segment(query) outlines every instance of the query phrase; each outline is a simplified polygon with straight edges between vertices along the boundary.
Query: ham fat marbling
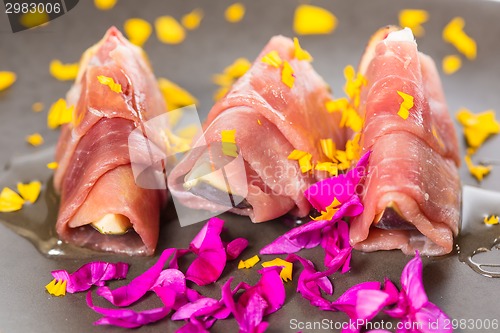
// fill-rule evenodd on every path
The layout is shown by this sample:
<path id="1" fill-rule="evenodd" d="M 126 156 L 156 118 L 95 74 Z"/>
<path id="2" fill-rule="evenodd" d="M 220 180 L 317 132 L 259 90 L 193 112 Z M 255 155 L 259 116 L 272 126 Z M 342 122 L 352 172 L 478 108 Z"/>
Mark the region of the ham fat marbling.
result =
<path id="1" fill-rule="evenodd" d="M 460 162 L 457 137 L 447 107 L 438 73 L 432 59 L 417 51 L 417 45 L 409 29 L 399 30 L 389 27 L 378 31 L 370 42 L 358 68 L 368 81 L 361 93 L 360 113 L 365 120 L 361 135 L 361 144 L 364 151 L 372 150 L 369 164 L 368 175 L 364 182 L 363 195 L 364 213 L 351 222 L 350 239 L 355 248 L 365 251 L 400 249 L 407 254 L 413 254 L 416 249 L 425 255 L 441 255 L 451 252 L 453 245 L 453 238 L 457 235 L 459 227 L 461 190 L 458 168 Z M 404 119 L 397 114 L 402 100 L 397 91 L 414 96 L 414 106 L 410 109 L 408 118 Z"/>
<path id="2" fill-rule="evenodd" d="M 129 254 L 150 255 L 154 252 L 159 236 L 159 215 L 162 204 L 166 198 L 166 190 L 145 189 L 137 186 L 132 173 L 128 144 L 128 137 L 132 131 L 146 121 L 166 112 L 164 101 L 148 62 L 143 51 L 126 40 L 116 28 L 111 28 L 100 42 L 85 52 L 82 58 L 78 78 L 68 94 L 67 99 L 68 105 L 75 105 L 73 122 L 63 126 L 56 153 L 56 159 L 59 165 L 54 176 L 55 189 L 62 195 L 56 228 L 58 235 L 66 242 L 99 250 Z M 92 228 L 91 224 L 104 218 L 116 218 L 127 228 L 125 234 L 103 234 Z M 98 79 L 101 75 L 111 78 L 121 86 L 122 92 L 113 92 L 108 85 L 100 83 Z"/>

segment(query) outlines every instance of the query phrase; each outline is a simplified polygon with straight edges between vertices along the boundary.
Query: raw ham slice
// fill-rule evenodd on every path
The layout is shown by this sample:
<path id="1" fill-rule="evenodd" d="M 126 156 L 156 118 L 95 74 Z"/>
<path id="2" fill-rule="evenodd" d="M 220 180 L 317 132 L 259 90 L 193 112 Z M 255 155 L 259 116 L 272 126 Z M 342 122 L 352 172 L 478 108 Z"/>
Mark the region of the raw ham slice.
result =
<path id="1" fill-rule="evenodd" d="M 324 105 L 331 97 L 327 85 L 306 60 L 299 60 L 294 56 L 295 46 L 291 40 L 280 35 L 271 39 L 247 73 L 236 82 L 225 97 L 218 101 L 211 110 L 204 125 L 204 137 L 194 145 L 198 148 L 188 153 L 169 175 L 168 181 L 171 194 L 189 208 L 225 211 L 231 208 L 232 212 L 249 216 L 253 222 L 267 221 L 290 212 L 298 216 L 306 216 L 311 209 L 303 193 L 319 176 L 311 173 L 302 173 L 297 162 L 286 157 L 295 149 L 312 154 L 312 162 L 326 160 L 320 145 L 320 139 L 332 138 L 338 147 L 344 147 L 344 129 L 339 129 L 340 115 L 328 113 Z M 186 186 L 188 175 L 196 174 L 201 165 L 200 161 L 208 161 L 217 167 L 227 163 L 227 156 L 210 148 L 203 149 L 203 145 L 212 146 L 221 141 L 221 133 L 225 130 L 235 130 L 235 142 L 244 161 L 245 171 L 233 172 L 231 176 L 233 195 L 245 198 L 239 205 L 229 207 L 222 205 L 217 196 L 229 195 L 213 188 L 214 181 L 209 185 L 204 184 L 201 188 L 192 189 Z M 291 89 L 282 80 L 282 67 L 276 67 L 260 61 L 271 51 L 276 51 L 283 61 L 288 61 L 293 69 L 295 81 Z M 230 167 L 225 173 L 232 172 Z"/>
<path id="2" fill-rule="evenodd" d="M 458 173 L 459 159 L 457 137 L 446 104 L 438 73 L 431 58 L 418 52 L 417 46 L 409 29 L 399 30 L 385 27 L 374 35 L 361 61 L 359 69 L 368 82 L 361 95 L 360 113 L 365 120 L 360 143 L 365 151 L 371 150 L 368 173 L 363 189 L 364 212 L 351 222 L 350 239 L 355 248 L 365 251 L 400 249 L 407 254 L 414 254 L 416 249 L 425 255 L 442 255 L 451 252 L 453 245 L 453 237 L 458 234 L 461 191 Z M 414 97 L 414 106 L 410 109 L 408 118 L 404 119 L 398 115 L 402 99 L 396 91 L 405 93 Z"/>
<path id="3" fill-rule="evenodd" d="M 137 185 L 132 172 L 128 141 L 130 133 L 138 127 L 143 127 L 146 121 L 166 112 L 164 101 L 143 51 L 126 40 L 116 28 L 111 28 L 100 42 L 85 52 L 82 58 L 78 78 L 68 94 L 67 103 L 76 106 L 72 123 L 63 126 L 56 153 L 56 159 L 59 165 L 54 176 L 54 186 L 61 195 L 60 208 L 56 228 L 58 235 L 66 242 L 99 250 L 129 254 L 152 255 L 156 247 L 159 233 L 159 216 L 161 207 L 166 198 L 166 190 L 143 189 Z M 112 234 L 102 233 L 90 226 L 105 219 L 119 222 L 127 228 L 123 234 Z M 111 78 L 116 83 L 120 84 L 122 92 L 116 92 L 98 81 L 100 75 Z"/>

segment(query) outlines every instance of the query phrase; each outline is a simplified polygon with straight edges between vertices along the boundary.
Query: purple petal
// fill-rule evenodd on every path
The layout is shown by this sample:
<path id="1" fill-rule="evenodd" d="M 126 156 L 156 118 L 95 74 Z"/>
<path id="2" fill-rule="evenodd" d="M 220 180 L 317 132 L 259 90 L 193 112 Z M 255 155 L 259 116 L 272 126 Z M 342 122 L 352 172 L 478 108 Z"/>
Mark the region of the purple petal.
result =
<path id="1" fill-rule="evenodd" d="M 285 300 L 285 289 L 280 275 L 281 267 L 268 267 L 258 271 L 262 276 L 258 283 L 247 290 L 240 296 L 238 303 L 245 307 L 248 303 L 253 294 L 258 293 L 266 301 L 268 305 L 264 311 L 264 315 L 267 315 L 276 311 L 281 308 Z"/>
<path id="2" fill-rule="evenodd" d="M 91 292 L 88 292 L 87 297 L 87 305 L 96 312 L 105 315 L 93 324 L 98 325 L 109 325 L 127 328 L 134 328 L 149 324 L 160 320 L 166 317 L 169 313 L 171 309 L 168 306 L 141 311 L 138 312 L 130 309 L 111 309 L 94 306 L 92 301 Z"/>
<path id="3" fill-rule="evenodd" d="M 155 284 L 169 258 L 176 252 L 176 248 L 170 248 L 163 251 L 158 261 L 145 272 L 134 279 L 128 284 L 113 290 L 105 286 L 97 289 L 97 294 L 103 297 L 114 305 L 117 306 L 127 306 L 137 301 L 151 289 Z"/>
<path id="4" fill-rule="evenodd" d="M 82 266 L 77 270 L 71 274 L 64 270 L 56 270 L 51 272 L 52 276 L 57 280 L 67 281 L 66 291 L 69 293 L 74 293 L 87 290 L 93 285 L 101 286 L 104 285 L 104 281 L 119 279 L 123 279 L 126 277 L 128 270 L 128 264 L 120 262 L 118 263 L 96 262 L 90 262 Z"/>
<path id="5" fill-rule="evenodd" d="M 235 301 L 233 297 L 234 296 L 230 286 L 233 279 L 233 276 L 226 281 L 226 282 L 221 289 L 222 300 L 225 305 L 231 312 L 235 318 L 238 323 L 243 320 L 243 315 L 238 305 Z M 235 292 L 239 291 L 235 288 Z"/>
<path id="6" fill-rule="evenodd" d="M 246 248 L 248 245 L 248 240 L 244 238 L 237 238 L 227 244 L 226 247 L 227 259 L 228 261 L 236 259 Z"/>
<path id="7" fill-rule="evenodd" d="M 193 240 L 189 248 L 199 256 L 193 262 L 186 271 L 186 279 L 190 280 L 200 286 L 209 284 L 214 282 L 221 276 L 226 264 L 226 252 L 221 239 L 220 236 L 224 222 L 217 218 L 212 218 L 207 223 Z"/>
<path id="8" fill-rule="evenodd" d="M 417 252 L 414 258 L 407 263 L 402 272 L 401 277 L 401 284 L 402 288 L 409 299 L 409 304 L 411 308 L 415 311 L 419 310 L 422 306 L 428 302 L 428 299 L 424 287 L 422 277 L 422 270 L 423 270 L 421 258 Z"/>
<path id="9" fill-rule="evenodd" d="M 263 317 L 265 310 L 268 306 L 268 304 L 264 298 L 258 293 L 251 293 L 245 306 L 242 318 L 244 318 L 238 323 L 240 326 L 240 332 L 246 332 L 250 333 L 257 332 L 257 329 L 262 322 Z"/>
<path id="10" fill-rule="evenodd" d="M 432 303 L 428 301 L 415 315 L 415 321 L 420 323 L 421 330 L 414 332 L 431 333 L 449 333 L 453 331 L 450 323 L 450 319 L 447 314 L 442 311 L 439 307 Z"/>

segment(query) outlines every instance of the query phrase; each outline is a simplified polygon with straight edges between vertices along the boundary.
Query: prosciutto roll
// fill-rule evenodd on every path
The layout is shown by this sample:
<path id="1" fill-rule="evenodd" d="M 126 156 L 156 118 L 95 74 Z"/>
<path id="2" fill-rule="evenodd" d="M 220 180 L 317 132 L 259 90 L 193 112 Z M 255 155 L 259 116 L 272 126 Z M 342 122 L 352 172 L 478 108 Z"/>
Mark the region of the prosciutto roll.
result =
<path id="1" fill-rule="evenodd" d="M 128 144 L 129 136 L 136 128 L 143 126 L 146 121 L 166 112 L 164 101 L 148 62 L 143 51 L 126 40 L 115 27 L 109 29 L 103 39 L 84 53 L 76 82 L 67 95 L 67 104 L 75 106 L 72 122 L 63 126 L 56 152 L 56 160 L 59 165 L 54 176 L 54 186 L 61 196 L 59 213 L 56 225 L 56 230 L 61 239 L 69 243 L 98 250 L 137 255 L 152 255 L 157 244 L 159 232 L 159 215 L 162 204 L 166 198 L 166 190 L 145 189 L 136 185 L 132 170 Z"/>
<path id="2" fill-rule="evenodd" d="M 365 119 L 361 135 L 361 144 L 364 151 L 371 150 L 368 173 L 363 189 L 364 212 L 351 222 L 350 239 L 355 248 L 365 251 L 400 249 L 406 254 L 413 254 L 416 249 L 425 255 L 442 255 L 451 252 L 453 245 L 453 238 L 458 234 L 461 192 L 458 168 L 460 162 L 457 137 L 447 107 L 438 73 L 432 59 L 418 51 L 410 29 L 385 28 L 379 31 L 372 39 L 361 61 L 359 69 L 368 82 L 361 93 L 360 113 Z M 406 118 L 399 113 L 403 99 L 399 92 L 412 96 L 414 101 Z"/>
<path id="3" fill-rule="evenodd" d="M 302 173 L 297 161 L 287 158 L 292 151 L 299 150 L 311 154 L 311 162 L 327 160 L 320 146 L 320 139 L 332 139 L 338 148 L 344 146 L 344 131 L 339 129 L 340 115 L 328 113 L 324 104 L 331 99 L 328 86 L 312 67 L 309 61 L 297 59 L 294 42 L 282 36 L 275 36 L 266 45 L 248 72 L 235 83 L 227 94 L 213 106 L 204 125 L 204 136 L 168 176 L 169 189 L 172 195 L 188 207 L 213 211 L 230 211 L 250 217 L 253 222 L 267 221 L 289 213 L 298 216 L 305 216 L 310 212 L 310 206 L 302 193 L 319 177 L 311 172 Z M 238 153 L 243 160 L 244 169 L 239 171 L 229 165 L 231 159 L 216 148 L 222 140 L 224 131 L 233 131 Z M 225 206 L 221 198 L 228 195 L 223 178 L 196 177 L 227 164 L 226 177 L 232 184 L 230 196 L 239 197 L 238 204 Z M 285 83 L 283 78 L 286 64 L 292 68 L 294 80 L 292 87 Z M 281 60 L 272 65 L 262 59 L 274 53 L 280 56 L 272 58 Z"/>

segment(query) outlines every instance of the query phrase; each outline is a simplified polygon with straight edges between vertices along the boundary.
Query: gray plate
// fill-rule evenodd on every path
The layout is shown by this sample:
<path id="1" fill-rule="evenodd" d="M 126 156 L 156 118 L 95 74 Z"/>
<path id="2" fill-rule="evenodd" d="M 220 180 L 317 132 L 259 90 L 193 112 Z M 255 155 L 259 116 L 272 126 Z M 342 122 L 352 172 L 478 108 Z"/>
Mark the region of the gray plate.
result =
<path id="1" fill-rule="evenodd" d="M 47 148 L 56 143 L 58 133 L 46 129 L 46 111 L 35 115 L 31 110 L 32 103 L 41 101 L 47 106 L 66 93 L 70 84 L 57 81 L 48 74 L 48 64 L 54 57 L 66 62 L 76 61 L 84 50 L 99 39 L 110 25 L 121 27 L 126 18 L 141 17 L 152 22 L 157 16 L 169 14 L 178 18 L 196 7 L 204 8 L 205 17 L 200 28 L 189 33 L 185 42 L 176 46 L 162 45 L 152 36 L 145 46 L 157 75 L 166 77 L 189 89 L 200 101 L 199 109 L 205 116 L 212 104 L 212 95 L 216 88 L 211 81 L 211 76 L 240 56 L 253 60 L 272 35 L 279 34 L 293 36 L 292 26 L 293 10 L 300 1 L 247 1 L 247 15 L 240 24 L 228 24 L 222 16 L 229 1 L 212 1 L 208 4 L 193 0 L 177 1 L 141 1 L 121 0 L 113 11 L 105 12 L 96 10 L 90 1 L 83 1 L 72 11 L 41 29 L 12 34 L 5 15 L 0 13 L 0 70 L 14 70 L 18 75 L 18 80 L 12 88 L 0 94 L 0 166 L 21 156 L 31 155 L 31 161 L 21 160 L 26 170 L 11 167 L 7 174 L 18 176 L 0 178 L 1 186 L 9 185 L 39 177 L 47 184 L 50 176 L 42 160 L 50 158 L 50 152 L 39 152 L 43 149 L 30 147 L 24 142 L 24 137 L 38 130 L 45 136 Z M 500 106 L 500 68 L 498 62 L 500 27 L 500 4 L 490 1 L 459 1 L 455 0 L 404 2 L 393 0 L 349 1 L 318 1 L 313 3 L 333 10 L 339 19 L 339 27 L 333 35 L 302 37 L 301 44 L 315 56 L 314 66 L 340 97 L 343 81 L 342 70 L 346 64 L 356 64 L 370 35 L 380 26 L 397 23 L 397 15 L 402 6 L 429 9 L 430 21 L 425 24 L 426 36 L 418 41 L 420 49 L 434 57 L 439 64 L 443 56 L 457 52 L 441 39 L 442 28 L 453 17 L 459 15 L 466 19 L 466 31 L 478 41 L 478 59 L 472 62 L 466 60 L 462 69 L 454 75 L 442 77 L 451 112 L 463 106 L 477 112 Z M 62 298 L 51 297 L 43 289 L 51 279 L 50 271 L 56 269 L 74 270 L 85 262 L 98 259 L 125 260 L 132 264 L 129 277 L 134 277 L 151 265 L 156 258 L 128 258 L 98 255 L 80 259 L 48 258 L 39 253 L 31 243 L 0 224 L 0 332 L 122 332 L 117 328 L 91 326 L 99 316 L 86 307 L 83 293 Z M 500 319 L 498 280 L 481 276 L 459 261 L 456 253 L 446 257 L 425 260 L 424 281 L 430 299 L 455 319 Z M 333 279 L 337 296 L 356 283 L 369 280 L 381 281 L 386 276 L 397 282 L 403 267 L 409 258 L 396 251 L 369 254 L 354 253 L 352 271 L 345 275 L 335 275 Z M 347 320 L 345 315 L 322 312 L 311 306 L 294 291 L 295 282 L 286 284 L 287 300 L 282 310 L 266 319 L 271 322 L 269 332 L 291 332 L 290 321 Z M 247 258 L 257 253 L 260 248 L 288 229 L 282 221 L 254 225 L 246 218 L 224 215 L 229 231 L 227 237 L 247 237 L 251 245 L 242 255 Z M 202 224 L 182 228 L 171 214 L 166 214 L 159 247 L 185 247 Z M 258 280 L 257 270 L 237 270 L 235 263 L 229 263 L 219 283 L 203 289 L 208 296 L 219 297 L 219 287 L 230 275 L 251 282 Z M 488 141 L 475 157 L 479 160 L 500 159 L 496 149 L 500 144 L 500 137 Z M 156 324 L 141 328 L 139 332 L 172 331 L 180 325 L 164 320 Z M 41 209 L 44 198 L 38 205 L 26 208 L 23 214 L 54 219 L 55 212 Z M 481 187 L 498 190 L 500 174 L 497 166 Z M 234 319 L 215 324 L 213 332 L 231 332 L 236 330 Z M 302 253 L 321 265 L 321 251 L 312 250 Z M 477 185 L 462 166 L 461 174 L 464 184 Z M 150 298 L 136 307 L 146 308 L 160 305 L 154 298 Z M 499 226 L 491 229 L 487 248 L 499 233 Z M 478 329 L 458 329 L 457 332 L 486 332 Z M 0 219 L 12 221 L 12 215 L 2 214 Z"/>

